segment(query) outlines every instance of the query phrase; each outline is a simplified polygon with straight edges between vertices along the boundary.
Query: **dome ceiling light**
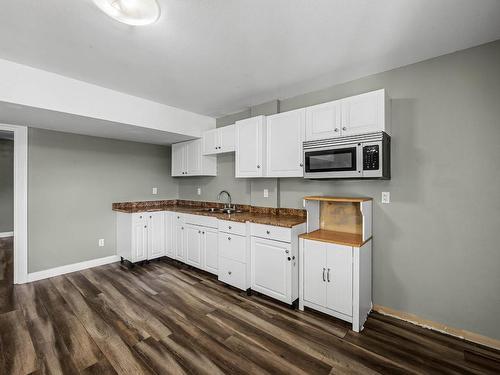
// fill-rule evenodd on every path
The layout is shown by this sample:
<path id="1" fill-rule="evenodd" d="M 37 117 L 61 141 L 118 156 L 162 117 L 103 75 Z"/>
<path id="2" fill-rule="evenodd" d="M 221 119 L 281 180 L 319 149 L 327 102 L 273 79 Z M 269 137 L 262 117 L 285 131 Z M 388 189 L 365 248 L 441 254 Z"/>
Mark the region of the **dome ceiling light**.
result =
<path id="1" fill-rule="evenodd" d="M 126 24 L 135 26 L 152 24 L 157 21 L 160 15 L 160 7 L 156 0 L 93 0 L 98 7 L 109 16 L 118 21 Z"/>

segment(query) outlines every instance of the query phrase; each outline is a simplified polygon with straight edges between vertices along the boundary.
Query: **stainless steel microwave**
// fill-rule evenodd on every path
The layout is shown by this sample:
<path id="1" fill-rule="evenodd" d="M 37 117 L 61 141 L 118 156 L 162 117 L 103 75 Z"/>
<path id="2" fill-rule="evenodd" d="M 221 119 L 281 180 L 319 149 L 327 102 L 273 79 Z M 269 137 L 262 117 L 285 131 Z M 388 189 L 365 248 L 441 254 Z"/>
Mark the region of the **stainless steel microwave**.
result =
<path id="1" fill-rule="evenodd" d="M 376 179 L 390 179 L 390 136 L 383 132 L 372 133 L 320 140 L 307 141 L 303 143 L 304 157 L 304 178 L 315 179 L 330 179 L 334 178 L 353 179 L 361 178 Z"/>

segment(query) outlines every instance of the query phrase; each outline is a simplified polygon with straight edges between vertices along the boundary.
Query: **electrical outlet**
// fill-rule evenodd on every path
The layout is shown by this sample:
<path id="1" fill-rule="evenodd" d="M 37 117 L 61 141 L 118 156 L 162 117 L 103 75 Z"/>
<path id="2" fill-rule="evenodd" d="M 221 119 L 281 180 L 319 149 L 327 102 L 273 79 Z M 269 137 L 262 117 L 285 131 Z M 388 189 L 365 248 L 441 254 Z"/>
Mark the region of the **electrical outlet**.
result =
<path id="1" fill-rule="evenodd" d="M 199 186 L 197 189 L 197 195 L 201 195 L 201 189 Z"/>
<path id="2" fill-rule="evenodd" d="M 387 204 L 385 203 L 390 203 L 390 192 L 382 192 L 382 195 L 381 202 Z"/>
<path id="3" fill-rule="evenodd" d="M 268 189 L 264 189 L 263 192 L 263 194 L 264 198 L 268 198 L 269 197 L 269 193 Z"/>
<path id="4" fill-rule="evenodd" d="M 158 188 L 157 187 L 153 187 L 152 189 L 152 193 L 153 195 L 157 195 L 158 193 Z"/>
<path id="5" fill-rule="evenodd" d="M 98 242 L 98 246 L 100 247 L 104 247 L 104 239 L 99 239 Z"/>

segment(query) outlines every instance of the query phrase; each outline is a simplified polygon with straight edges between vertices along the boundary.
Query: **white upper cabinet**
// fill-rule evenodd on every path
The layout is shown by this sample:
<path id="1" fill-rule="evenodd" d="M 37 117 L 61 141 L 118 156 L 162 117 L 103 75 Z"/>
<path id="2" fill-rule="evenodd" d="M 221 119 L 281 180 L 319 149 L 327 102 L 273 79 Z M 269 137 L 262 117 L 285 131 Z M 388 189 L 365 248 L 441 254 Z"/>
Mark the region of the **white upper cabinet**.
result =
<path id="1" fill-rule="evenodd" d="M 238 121 L 235 123 L 235 147 L 236 154 L 235 173 L 235 177 L 261 177 L 265 176 L 264 160 L 265 160 L 266 116 L 258 116 Z"/>
<path id="2" fill-rule="evenodd" d="M 199 176 L 204 175 L 211 176 L 215 176 L 217 171 L 216 156 L 204 156 L 202 153 L 203 142 L 201 138 L 196 140 L 178 143 L 172 145 L 172 176 Z"/>
<path id="3" fill-rule="evenodd" d="M 306 141 L 338 137 L 341 135 L 341 101 L 334 101 L 309 107 L 306 108 Z"/>
<path id="4" fill-rule="evenodd" d="M 306 141 L 331 138 L 382 131 L 390 134 L 390 115 L 389 100 L 384 89 L 378 90 L 342 99 L 309 107 L 306 108 Z"/>
<path id="5" fill-rule="evenodd" d="M 216 154 L 235 151 L 235 124 L 211 130 L 204 132 L 203 137 L 203 154 L 206 155 Z"/>
<path id="6" fill-rule="evenodd" d="M 305 136 L 305 127 L 306 109 L 299 109 L 273 115 L 267 117 L 267 148 L 266 159 L 267 163 L 266 174 L 267 177 L 303 177 L 303 143 Z"/>
<path id="7" fill-rule="evenodd" d="M 389 123 L 386 124 L 386 112 L 388 112 L 388 101 L 384 89 L 366 93 L 346 98 L 342 100 L 342 135 L 344 136 L 374 132 L 383 131 L 390 134 Z"/>
<path id="8" fill-rule="evenodd" d="M 218 127 L 219 135 L 219 152 L 221 153 L 226 152 L 230 152 L 235 151 L 235 125 L 228 125 L 230 126 L 226 126 L 219 128 Z"/>

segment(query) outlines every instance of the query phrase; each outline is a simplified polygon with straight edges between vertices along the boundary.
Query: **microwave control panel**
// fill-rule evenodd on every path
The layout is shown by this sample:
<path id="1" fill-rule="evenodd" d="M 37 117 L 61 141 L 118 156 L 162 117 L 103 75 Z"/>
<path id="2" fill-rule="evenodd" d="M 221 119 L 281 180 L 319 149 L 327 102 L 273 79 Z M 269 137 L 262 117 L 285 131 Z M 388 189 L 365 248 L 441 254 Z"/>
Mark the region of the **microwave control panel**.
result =
<path id="1" fill-rule="evenodd" d="M 364 146 L 363 149 L 363 170 L 378 170 L 379 168 L 379 156 L 380 154 L 378 145 L 370 145 L 368 146 Z"/>

